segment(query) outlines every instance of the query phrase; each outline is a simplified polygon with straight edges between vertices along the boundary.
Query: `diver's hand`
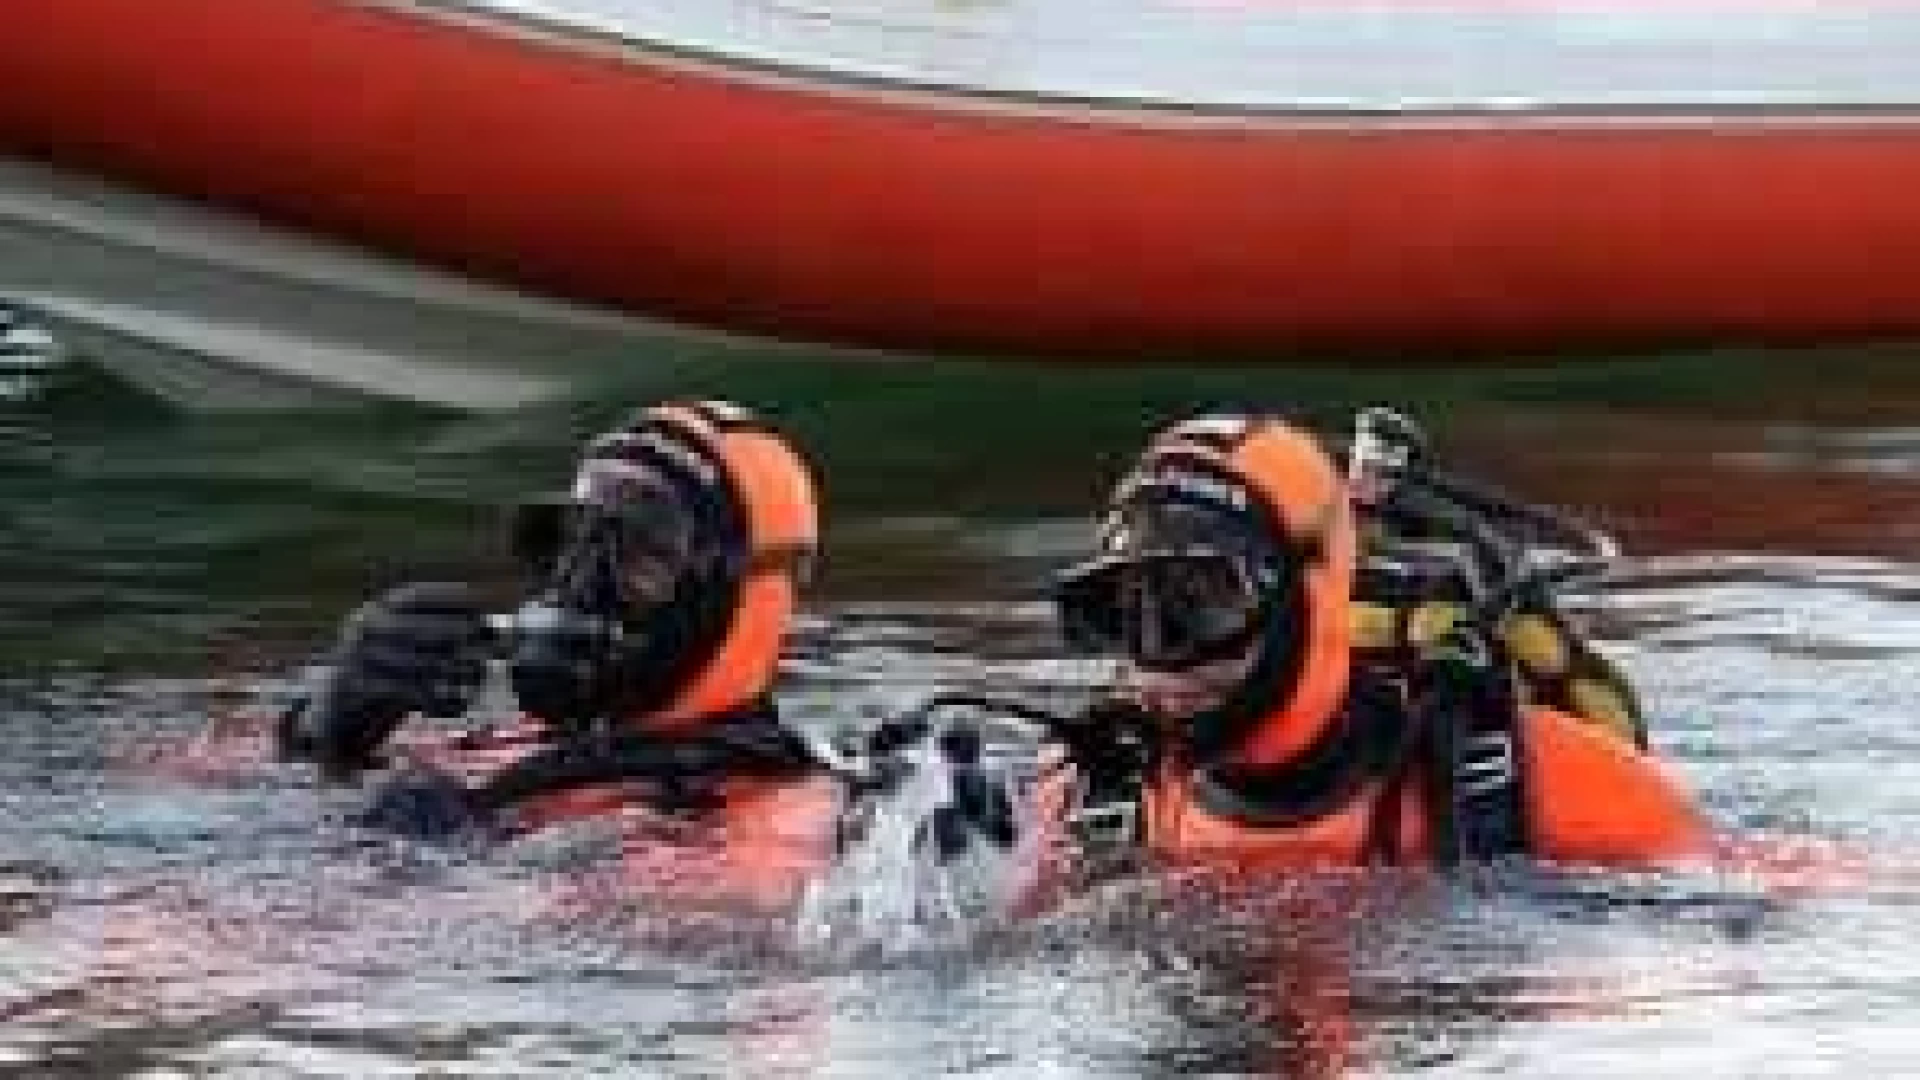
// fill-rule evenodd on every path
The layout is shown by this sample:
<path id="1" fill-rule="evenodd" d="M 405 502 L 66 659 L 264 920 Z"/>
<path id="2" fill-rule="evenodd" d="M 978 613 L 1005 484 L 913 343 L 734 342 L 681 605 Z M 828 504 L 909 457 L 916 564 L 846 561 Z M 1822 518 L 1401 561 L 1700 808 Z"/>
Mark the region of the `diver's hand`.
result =
<path id="1" fill-rule="evenodd" d="M 344 624 L 329 668 L 309 695 L 286 712 L 277 727 L 282 756 L 314 761 L 330 780 L 345 781 L 384 763 L 379 748 L 405 718 L 411 714 L 457 715 L 465 711 L 484 682 L 494 638 L 482 606 L 466 586 L 447 583 L 418 583 L 398 587 L 362 605 Z"/>
<path id="2" fill-rule="evenodd" d="M 979 840 L 1003 851 L 1012 848 L 1019 836 L 1012 799 L 1003 780 L 987 769 L 982 759 L 983 741 L 977 728 L 957 723 L 940 732 L 936 741 L 940 761 L 949 769 L 949 800 L 935 810 L 923 826 L 918 842 L 929 845 L 938 859 L 946 862 L 969 852 Z"/>
<path id="3" fill-rule="evenodd" d="M 945 796 L 936 806 L 915 806 L 906 813 L 923 815 L 914 832 L 914 847 L 941 862 L 950 862 L 985 844 L 1004 851 L 1013 847 L 1019 836 L 1013 801 L 1005 782 L 983 762 L 984 740 L 977 726 L 960 720 L 933 721 L 924 715 L 886 719 L 862 739 L 849 759 L 859 766 L 848 772 L 849 819 L 862 829 L 883 802 L 900 795 L 916 777 L 925 777 L 927 769 L 946 771 Z"/>
<path id="4" fill-rule="evenodd" d="M 1136 701 L 1121 696 L 1097 700 L 1081 714 L 1059 724 L 1053 733 L 1065 748 L 1069 760 L 1093 783 L 1129 783 L 1141 777 L 1153 766 L 1154 752 L 1152 716 Z"/>
<path id="5" fill-rule="evenodd" d="M 456 778 L 438 770 L 416 769 L 393 776 L 376 789 L 361 808 L 347 816 L 351 825 L 417 840 L 442 841 L 499 833 L 499 818 Z"/>

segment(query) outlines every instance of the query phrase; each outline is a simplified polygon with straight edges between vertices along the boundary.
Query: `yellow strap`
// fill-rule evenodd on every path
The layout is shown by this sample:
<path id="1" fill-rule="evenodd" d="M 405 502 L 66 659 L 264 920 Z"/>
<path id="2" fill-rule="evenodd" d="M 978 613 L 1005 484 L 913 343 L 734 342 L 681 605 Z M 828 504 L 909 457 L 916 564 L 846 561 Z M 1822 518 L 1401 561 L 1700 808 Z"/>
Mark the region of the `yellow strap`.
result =
<path id="1" fill-rule="evenodd" d="M 1571 713 L 1595 724 L 1631 744 L 1638 743 L 1637 722 L 1628 700 L 1612 682 L 1598 679 L 1578 678 L 1570 681 L 1567 689 Z"/>
<path id="2" fill-rule="evenodd" d="M 1537 614 L 1524 613 L 1508 617 L 1500 627 L 1501 637 L 1513 657 L 1530 675 L 1546 678 L 1557 678 L 1568 674 L 1571 669 L 1570 645 L 1561 629 L 1550 619 Z"/>

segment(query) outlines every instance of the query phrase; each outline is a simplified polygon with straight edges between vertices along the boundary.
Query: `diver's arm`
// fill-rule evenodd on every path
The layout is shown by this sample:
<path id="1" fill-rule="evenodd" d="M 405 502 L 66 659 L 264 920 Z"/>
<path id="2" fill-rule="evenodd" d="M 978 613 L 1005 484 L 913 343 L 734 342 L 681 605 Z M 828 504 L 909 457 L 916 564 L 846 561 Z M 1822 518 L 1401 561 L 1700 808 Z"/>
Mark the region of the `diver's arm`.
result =
<path id="1" fill-rule="evenodd" d="M 746 776 L 787 776 L 819 764 L 808 744 L 779 721 L 770 704 L 761 703 L 737 715 L 710 719 L 701 733 L 686 736 L 664 737 L 636 730 L 586 733 L 547 746 L 495 774 L 474 791 L 475 807 L 489 814 L 535 798 L 584 787 L 638 780 L 671 786 Z"/>
<path id="2" fill-rule="evenodd" d="M 1142 774 L 1155 760 L 1155 728 L 1151 716 L 1136 703 L 1121 696 L 1103 697 L 1076 713 L 1060 713 L 1019 702 L 968 693 L 937 695 L 905 715 L 889 718 L 867 734 L 858 752 L 883 781 L 892 771 L 888 766 L 901 760 L 910 748 L 939 733 L 950 760 L 955 755 L 944 741 L 955 732 L 968 730 L 964 725 L 934 723 L 933 714 L 943 707 L 955 706 L 981 710 L 984 715 L 1008 718 L 1058 747 L 1064 759 L 1088 776 L 1128 778 Z M 961 754 L 977 758 L 977 752 Z"/>
<path id="3" fill-rule="evenodd" d="M 516 814 L 515 810 L 541 798 L 638 781 L 649 785 L 652 801 L 670 802 L 677 797 L 697 796 L 711 782 L 737 777 L 788 777 L 821 765 L 806 742 L 780 723 L 769 704 L 757 704 L 736 715 L 716 718 L 698 735 L 664 737 L 635 730 L 579 733 L 545 745 L 469 788 L 452 774 L 428 767 L 391 779 L 351 819 L 359 826 L 419 839 L 439 840 L 480 835 L 503 839 L 540 828 L 539 818 Z"/>
<path id="4" fill-rule="evenodd" d="M 395 588 L 360 606 L 343 625 L 330 661 L 315 684 L 280 717 L 275 735 L 283 758 L 313 761 L 330 780 L 347 781 L 383 763 L 380 748 L 407 717 L 416 714 L 454 715 L 464 711 L 484 682 L 495 638 L 482 607 L 467 586 L 448 583 L 416 583 Z"/>

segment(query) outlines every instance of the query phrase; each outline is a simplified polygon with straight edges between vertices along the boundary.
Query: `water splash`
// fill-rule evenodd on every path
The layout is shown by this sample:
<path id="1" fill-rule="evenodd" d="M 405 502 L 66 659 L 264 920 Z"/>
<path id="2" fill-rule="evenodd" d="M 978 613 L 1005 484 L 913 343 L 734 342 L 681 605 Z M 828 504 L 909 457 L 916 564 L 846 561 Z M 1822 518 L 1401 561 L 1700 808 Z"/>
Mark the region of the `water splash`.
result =
<path id="1" fill-rule="evenodd" d="M 1036 838 L 1041 833 L 1032 817 L 1032 800 L 1025 797 L 1029 778 L 1016 754 L 988 754 L 969 765 L 958 764 L 940 750 L 953 725 L 937 725 L 898 758 L 899 779 L 876 790 L 850 813 L 838 860 L 805 891 L 795 921 L 796 944 L 808 955 L 838 958 L 881 958 L 964 947 L 1011 918 L 1014 907 L 1031 886 L 1037 864 Z M 1008 795 L 1014 809 L 1015 841 L 999 845 L 959 811 L 961 784 L 981 782 Z M 958 850 L 940 842 L 941 818 L 959 817 Z"/>

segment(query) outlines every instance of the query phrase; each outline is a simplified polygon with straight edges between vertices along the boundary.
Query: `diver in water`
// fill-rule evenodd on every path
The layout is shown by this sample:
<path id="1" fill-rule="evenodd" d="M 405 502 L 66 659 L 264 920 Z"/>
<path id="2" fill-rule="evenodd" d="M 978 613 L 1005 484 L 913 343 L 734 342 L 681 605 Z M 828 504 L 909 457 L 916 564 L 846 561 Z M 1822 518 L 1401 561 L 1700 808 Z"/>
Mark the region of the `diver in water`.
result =
<path id="1" fill-rule="evenodd" d="M 375 790 L 360 823 L 418 834 L 534 827 L 542 804 L 587 789 L 613 790 L 651 805 L 698 808 L 726 781 L 743 776 L 777 779 L 807 774 L 818 765 L 808 743 L 780 722 L 770 690 L 817 537 L 815 484 L 791 444 L 743 409 L 721 401 L 652 406 L 587 446 L 566 499 L 523 509 L 514 537 L 533 589 L 511 618 L 491 621 L 473 589 L 454 583 L 404 585 L 364 604 L 345 624 L 323 678 L 277 725 L 282 756 L 312 762 L 330 781 L 350 782 L 389 763 L 388 741 L 410 716 L 456 716 L 468 711 L 496 659 L 504 659 L 525 725 L 506 732 L 480 733 L 462 743 L 490 762 L 484 770 L 402 769 Z"/>
<path id="2" fill-rule="evenodd" d="M 1115 693 L 1083 715 L 1051 723 L 1078 785 L 1060 812 L 1079 849 L 1185 858 L 1215 855 L 1291 867 L 1403 862 L 1448 865 L 1522 855 L 1570 862 L 1647 863 L 1699 853 L 1706 830 L 1687 797 L 1650 756 L 1621 681 L 1554 611 L 1544 575 L 1531 573 L 1492 518 L 1496 495 L 1431 480 L 1419 432 L 1394 413 L 1365 414 L 1345 476 L 1315 437 L 1273 416 L 1222 414 L 1179 423 L 1155 438 L 1110 498 L 1095 557 L 1061 576 L 1055 594 L 1063 631 L 1077 648 L 1121 661 Z M 1569 690 L 1580 681 L 1601 683 L 1608 693 Z M 1511 505 L 1507 516 L 1543 518 Z M 1584 715 L 1582 701 L 1608 703 Z"/>

